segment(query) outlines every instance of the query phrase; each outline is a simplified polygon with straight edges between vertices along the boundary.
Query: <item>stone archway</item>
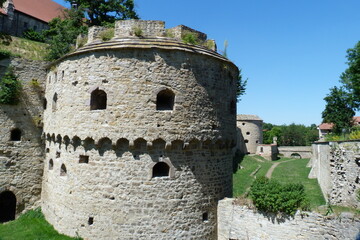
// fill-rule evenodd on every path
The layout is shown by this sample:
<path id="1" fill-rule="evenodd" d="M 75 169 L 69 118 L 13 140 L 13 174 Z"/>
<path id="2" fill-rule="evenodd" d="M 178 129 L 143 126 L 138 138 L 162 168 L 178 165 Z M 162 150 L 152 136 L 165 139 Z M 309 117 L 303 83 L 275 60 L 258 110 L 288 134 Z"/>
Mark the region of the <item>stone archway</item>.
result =
<path id="1" fill-rule="evenodd" d="M 15 219 L 16 207 L 16 197 L 14 193 L 10 191 L 5 191 L 1 193 L 0 194 L 0 223 L 7 222 Z"/>

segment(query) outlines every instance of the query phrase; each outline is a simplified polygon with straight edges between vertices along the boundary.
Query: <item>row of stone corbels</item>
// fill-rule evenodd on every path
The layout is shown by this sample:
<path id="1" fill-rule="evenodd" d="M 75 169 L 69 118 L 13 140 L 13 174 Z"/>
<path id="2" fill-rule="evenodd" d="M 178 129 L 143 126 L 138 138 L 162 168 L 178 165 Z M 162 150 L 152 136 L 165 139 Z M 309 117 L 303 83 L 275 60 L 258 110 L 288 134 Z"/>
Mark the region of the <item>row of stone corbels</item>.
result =
<path id="1" fill-rule="evenodd" d="M 90 146 L 94 146 L 99 149 L 105 148 L 110 150 L 111 149 L 125 150 L 129 149 L 136 150 L 154 149 L 161 150 L 170 150 L 175 149 L 180 150 L 190 150 L 209 149 L 216 150 L 233 148 L 235 145 L 235 141 L 225 140 L 222 139 L 201 141 L 195 138 L 188 141 L 179 140 L 175 140 L 166 142 L 164 139 L 160 138 L 155 139 L 151 141 L 147 141 L 143 138 L 138 138 L 133 141 L 129 140 L 125 138 L 119 138 L 114 146 L 112 140 L 106 137 L 99 139 L 95 144 L 95 140 L 90 137 L 88 137 L 82 140 L 77 136 L 72 137 L 71 140 L 66 134 L 63 138 L 59 133 L 58 135 L 46 133 L 46 139 L 49 144 L 56 143 L 60 145 L 64 144 L 65 146 L 72 145 L 75 147 L 80 146 L 86 147 Z"/>

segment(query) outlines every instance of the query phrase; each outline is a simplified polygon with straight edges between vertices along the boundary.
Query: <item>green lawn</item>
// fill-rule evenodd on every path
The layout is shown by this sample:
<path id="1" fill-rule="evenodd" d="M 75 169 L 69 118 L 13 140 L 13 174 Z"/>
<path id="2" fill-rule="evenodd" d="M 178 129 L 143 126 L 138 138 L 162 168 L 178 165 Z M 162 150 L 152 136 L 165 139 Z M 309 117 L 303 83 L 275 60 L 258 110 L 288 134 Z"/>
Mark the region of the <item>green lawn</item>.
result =
<path id="1" fill-rule="evenodd" d="M 265 176 L 266 173 L 271 166 L 271 162 L 257 156 L 253 156 L 245 155 L 241 161 L 240 165 L 242 168 L 238 170 L 237 171 L 233 176 L 233 196 L 235 197 L 243 195 L 250 187 L 255 179 L 254 177 L 257 176 L 255 177 Z M 254 176 L 250 176 L 256 169 L 259 169 L 256 174 Z"/>
<path id="2" fill-rule="evenodd" d="M 304 185 L 306 193 L 310 201 L 311 208 L 313 209 L 318 206 L 326 204 L 325 200 L 323 196 L 319 185 L 318 184 L 317 179 L 309 179 L 308 176 L 311 169 L 306 166 L 310 159 L 297 159 L 293 160 L 290 160 L 282 163 L 277 166 L 274 171 L 271 178 L 277 180 L 282 183 L 300 183 Z"/>
<path id="3" fill-rule="evenodd" d="M 80 238 L 71 238 L 61 234 L 57 233 L 55 229 L 46 221 L 43 215 L 39 209 L 35 210 L 32 210 L 20 216 L 17 220 L 2 224 L 0 224 L 0 240 L 72 240 L 76 239 L 80 240 Z"/>
<path id="4" fill-rule="evenodd" d="M 240 166 L 243 168 L 238 170 L 233 176 L 233 196 L 237 197 L 245 194 L 255 179 L 255 177 L 265 176 L 268 170 L 269 170 L 273 163 L 280 162 L 273 172 L 271 178 L 277 180 L 282 183 L 301 183 L 304 185 L 306 193 L 310 202 L 311 208 L 314 209 L 318 206 L 326 204 L 319 186 L 316 179 L 308 179 L 308 175 L 311 169 L 306 167 L 309 159 L 296 159 L 284 158 L 274 161 L 269 161 L 257 156 L 252 156 L 246 155 L 241 161 Z M 259 171 L 253 176 L 250 174 L 260 167 Z"/>

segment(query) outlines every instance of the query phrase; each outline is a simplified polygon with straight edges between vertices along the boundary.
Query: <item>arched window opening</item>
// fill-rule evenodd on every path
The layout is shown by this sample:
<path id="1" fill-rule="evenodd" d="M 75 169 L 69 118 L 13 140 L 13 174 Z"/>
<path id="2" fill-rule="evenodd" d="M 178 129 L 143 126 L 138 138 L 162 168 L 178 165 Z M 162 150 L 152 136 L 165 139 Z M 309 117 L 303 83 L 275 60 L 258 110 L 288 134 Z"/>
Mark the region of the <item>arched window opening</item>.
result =
<path id="1" fill-rule="evenodd" d="M 173 110 L 174 104 L 175 95 L 171 90 L 167 89 L 161 91 L 157 94 L 156 105 L 156 110 L 162 110 L 160 111 L 167 110 Z"/>
<path id="2" fill-rule="evenodd" d="M 43 109 L 46 110 L 47 106 L 47 100 L 45 97 L 43 100 Z"/>
<path id="3" fill-rule="evenodd" d="M 57 107 L 57 104 L 58 96 L 56 92 L 53 97 L 52 106 L 52 111 L 56 111 Z"/>
<path id="4" fill-rule="evenodd" d="M 20 129 L 16 128 L 12 130 L 11 129 L 10 136 L 10 141 L 21 141 L 21 136 L 22 134 Z"/>
<path id="5" fill-rule="evenodd" d="M 156 177 L 165 177 L 169 176 L 170 167 L 164 162 L 159 162 L 155 164 L 153 168 L 153 172 L 152 176 L 153 178 Z"/>
<path id="6" fill-rule="evenodd" d="M 302 158 L 300 154 L 298 153 L 292 153 L 291 156 L 291 158 L 300 159 Z"/>
<path id="7" fill-rule="evenodd" d="M 202 214 L 202 220 L 203 222 L 207 222 L 209 219 L 209 217 L 208 212 L 206 212 Z"/>
<path id="8" fill-rule="evenodd" d="M 16 209 L 16 198 L 15 194 L 10 191 L 5 191 L 0 194 L 0 223 L 11 221 L 15 219 Z"/>
<path id="9" fill-rule="evenodd" d="M 97 110 L 106 109 L 107 105 L 107 93 L 102 90 L 96 89 L 91 93 L 90 110 Z"/>
<path id="10" fill-rule="evenodd" d="M 263 152 L 263 147 L 260 147 L 260 152 L 263 153 L 264 151 Z"/>
<path id="11" fill-rule="evenodd" d="M 53 168 L 54 164 L 52 159 L 50 159 L 49 162 L 49 170 L 53 170 Z"/>
<path id="12" fill-rule="evenodd" d="M 67 170 L 65 165 L 63 164 L 62 163 L 60 170 L 60 176 L 66 176 L 67 174 Z"/>

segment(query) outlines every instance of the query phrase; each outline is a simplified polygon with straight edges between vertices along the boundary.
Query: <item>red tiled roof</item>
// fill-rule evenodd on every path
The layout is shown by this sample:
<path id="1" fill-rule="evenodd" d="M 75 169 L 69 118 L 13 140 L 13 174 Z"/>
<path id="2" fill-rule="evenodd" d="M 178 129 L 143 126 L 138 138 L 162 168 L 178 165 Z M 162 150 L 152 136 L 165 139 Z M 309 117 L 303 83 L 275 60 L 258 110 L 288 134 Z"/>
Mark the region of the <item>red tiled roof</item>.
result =
<path id="1" fill-rule="evenodd" d="M 333 128 L 334 124 L 332 123 L 323 123 L 319 125 L 319 129 L 322 130 L 331 130 Z"/>
<path id="2" fill-rule="evenodd" d="M 360 124 L 360 116 L 356 116 L 354 117 L 353 118 L 355 124 Z"/>
<path id="3" fill-rule="evenodd" d="M 0 14 L 7 15 L 4 9 L 2 8 L 0 8 Z"/>
<path id="4" fill-rule="evenodd" d="M 14 3 L 15 10 L 26 14 L 43 21 L 48 22 L 54 18 L 62 15 L 62 11 L 66 8 L 61 5 L 51 0 L 13 0 L 13 5 Z"/>

